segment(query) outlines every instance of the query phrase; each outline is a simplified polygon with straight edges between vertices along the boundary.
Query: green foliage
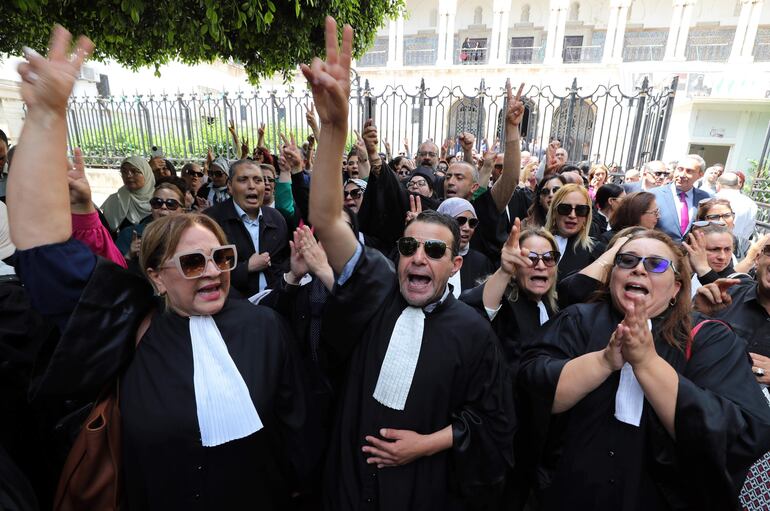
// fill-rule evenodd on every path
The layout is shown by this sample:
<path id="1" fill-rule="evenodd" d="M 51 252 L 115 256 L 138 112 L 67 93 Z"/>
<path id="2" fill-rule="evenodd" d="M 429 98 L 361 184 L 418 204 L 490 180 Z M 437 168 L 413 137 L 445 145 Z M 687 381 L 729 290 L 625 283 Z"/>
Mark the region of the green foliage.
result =
<path id="1" fill-rule="evenodd" d="M 52 23 L 59 23 L 75 34 L 87 34 L 96 44 L 96 59 L 111 58 L 132 69 L 148 65 L 157 67 L 172 60 L 178 60 L 188 64 L 232 59 L 243 64 L 252 82 L 279 72 L 287 77 L 298 65 L 324 53 L 324 19 L 326 15 L 333 15 L 340 25 L 350 23 L 356 31 L 354 54 L 360 57 L 373 42 L 377 31 L 388 17 L 394 17 L 404 8 L 403 0 L 168 0 L 162 2 L 146 0 L 72 0 L 67 2 L 43 0 L 5 0 L 0 28 L 0 53 L 20 54 L 23 44 L 38 49 L 46 48 Z"/>

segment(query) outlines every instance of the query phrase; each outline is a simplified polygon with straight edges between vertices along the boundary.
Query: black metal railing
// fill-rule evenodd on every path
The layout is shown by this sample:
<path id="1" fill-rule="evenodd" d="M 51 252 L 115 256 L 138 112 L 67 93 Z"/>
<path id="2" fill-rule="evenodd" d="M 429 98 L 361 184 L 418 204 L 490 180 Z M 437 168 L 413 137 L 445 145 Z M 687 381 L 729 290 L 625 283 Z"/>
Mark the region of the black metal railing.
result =
<path id="1" fill-rule="evenodd" d="M 242 141 L 245 137 L 253 147 L 259 126 L 265 124 L 265 145 L 274 152 L 280 144 L 279 133 L 292 133 L 301 141 L 310 133 L 305 120 L 306 107 L 313 101 L 310 92 L 305 89 L 281 94 L 274 91 L 257 90 L 250 92 L 207 94 L 148 95 L 72 98 L 68 107 L 69 147 L 82 147 L 87 164 L 115 166 L 128 154 L 148 155 L 154 145 L 160 147 L 169 159 L 176 161 L 201 160 L 210 146 L 218 154 L 236 155 L 227 127 L 232 120 Z M 639 166 L 643 162 L 662 157 L 676 88 L 676 79 L 662 90 L 654 90 L 646 80 L 634 91 L 625 94 L 618 86 L 599 85 L 587 92 L 574 79 L 570 87 L 559 90 L 550 86 L 529 86 L 524 93 L 526 113 L 522 126 L 524 144 L 528 150 L 541 153 L 551 137 L 558 137 L 574 162 L 585 160 L 617 165 L 621 169 Z M 389 86 L 377 91 L 354 73 L 349 110 L 349 130 L 360 129 L 366 118 L 373 118 L 379 127 L 381 140 L 389 140 L 397 155 L 403 139 L 408 139 L 413 152 L 421 140 L 431 139 L 439 144 L 463 131 L 475 133 L 480 148 L 485 137 L 490 145 L 496 137 L 504 142 L 505 84 L 488 87 L 483 79 L 472 91 L 457 87 L 429 88 L 422 79 L 418 87 Z"/>

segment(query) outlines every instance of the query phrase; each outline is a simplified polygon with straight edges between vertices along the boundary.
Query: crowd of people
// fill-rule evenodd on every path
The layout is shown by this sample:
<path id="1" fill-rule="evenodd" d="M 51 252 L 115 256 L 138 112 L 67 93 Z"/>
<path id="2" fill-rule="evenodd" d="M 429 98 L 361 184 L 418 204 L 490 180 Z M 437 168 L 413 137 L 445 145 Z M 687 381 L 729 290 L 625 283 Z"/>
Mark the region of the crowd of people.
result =
<path id="1" fill-rule="evenodd" d="M 28 49 L 19 70 L 28 117 L 10 159 L 5 203 L 0 206 L 0 429 L 0 510 L 60 509 L 529 510 L 607 510 L 768 509 L 770 435 L 770 243 L 754 234 L 757 205 L 742 192 L 744 176 L 689 154 L 672 163 L 651 161 L 619 178 L 610 165 L 574 165 L 556 139 L 541 151 L 524 151 L 519 129 L 525 110 L 521 95 L 507 86 L 504 138 L 477 155 L 475 137 L 467 132 L 441 145 L 423 140 L 415 154 L 383 152 L 376 124 L 367 119 L 352 148 L 346 148 L 353 30 L 326 19 L 326 57 L 300 67 L 314 96 L 306 117 L 313 134 L 306 142 L 284 137 L 277 155 L 264 147 L 264 126 L 253 152 L 230 125 L 238 155 L 208 155 L 204 162 L 185 162 L 180 171 L 156 147 L 150 156 L 127 156 L 120 166 L 123 186 L 98 208 L 93 201 L 80 150 L 67 157 L 66 106 L 76 77 L 93 44 L 56 26 L 46 58 Z M 112 463 L 84 475 L 88 467 L 108 455 Z M 88 441 L 94 433 L 108 435 L 110 442 Z M 3 134 L 0 156 L 9 148 Z"/>

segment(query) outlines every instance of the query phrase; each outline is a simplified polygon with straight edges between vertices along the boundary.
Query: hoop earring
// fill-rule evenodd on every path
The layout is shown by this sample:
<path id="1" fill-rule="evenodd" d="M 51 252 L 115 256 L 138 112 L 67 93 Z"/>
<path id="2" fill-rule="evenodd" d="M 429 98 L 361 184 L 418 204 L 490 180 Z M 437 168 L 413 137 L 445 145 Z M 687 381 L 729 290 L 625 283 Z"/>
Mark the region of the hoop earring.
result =
<path id="1" fill-rule="evenodd" d="M 675 297 L 673 297 L 669 302 L 669 306 L 671 307 L 675 306 L 677 302 L 677 298 Z"/>

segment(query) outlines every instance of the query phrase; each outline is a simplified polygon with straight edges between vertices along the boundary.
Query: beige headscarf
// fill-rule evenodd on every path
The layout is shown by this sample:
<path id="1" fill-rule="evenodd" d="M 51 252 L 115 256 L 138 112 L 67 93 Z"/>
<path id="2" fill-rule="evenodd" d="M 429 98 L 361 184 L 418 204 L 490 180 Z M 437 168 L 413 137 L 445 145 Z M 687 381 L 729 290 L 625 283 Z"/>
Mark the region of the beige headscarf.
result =
<path id="1" fill-rule="evenodd" d="M 136 191 L 129 191 L 124 185 L 115 193 L 109 196 L 102 206 L 102 210 L 111 230 L 115 231 L 126 218 L 133 224 L 137 224 L 152 212 L 149 202 L 153 195 L 155 187 L 155 179 L 152 171 L 147 161 L 139 156 L 133 156 L 125 159 L 121 164 L 128 163 L 141 171 L 144 176 L 145 183 L 143 187 Z"/>
<path id="2" fill-rule="evenodd" d="M 16 249 L 10 238 L 8 220 L 7 209 L 4 203 L 0 202 L 0 260 L 8 257 L 14 253 Z"/>

